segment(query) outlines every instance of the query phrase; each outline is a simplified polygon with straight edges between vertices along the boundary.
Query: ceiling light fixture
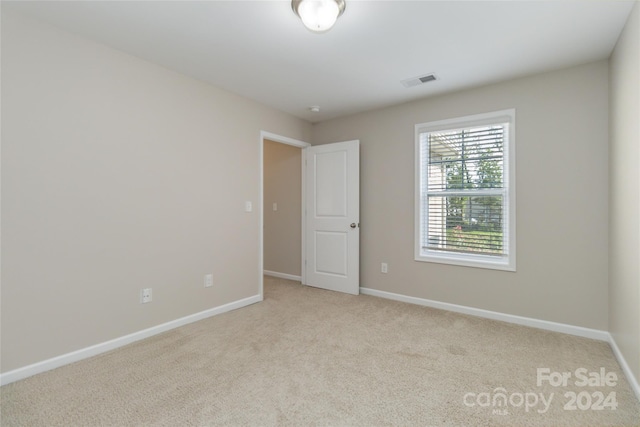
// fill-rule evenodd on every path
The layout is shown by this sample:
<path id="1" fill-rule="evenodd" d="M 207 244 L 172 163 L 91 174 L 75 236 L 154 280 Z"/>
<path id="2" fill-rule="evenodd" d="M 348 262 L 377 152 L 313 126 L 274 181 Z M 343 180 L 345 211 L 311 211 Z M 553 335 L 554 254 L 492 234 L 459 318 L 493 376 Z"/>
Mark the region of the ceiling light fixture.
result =
<path id="1" fill-rule="evenodd" d="M 322 33 L 331 29 L 340 15 L 344 12 L 346 4 L 344 0 L 292 0 L 291 6 L 293 10 L 301 19 L 306 28 L 313 32 Z"/>

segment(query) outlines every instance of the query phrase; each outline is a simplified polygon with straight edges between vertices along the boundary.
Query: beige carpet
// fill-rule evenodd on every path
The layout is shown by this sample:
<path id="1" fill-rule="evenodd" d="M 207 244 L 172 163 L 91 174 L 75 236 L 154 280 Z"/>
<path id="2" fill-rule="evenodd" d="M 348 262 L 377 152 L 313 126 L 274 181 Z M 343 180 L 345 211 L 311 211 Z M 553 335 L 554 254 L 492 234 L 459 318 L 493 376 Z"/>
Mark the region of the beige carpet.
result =
<path id="1" fill-rule="evenodd" d="M 266 277 L 265 282 L 265 302 L 195 323 L 120 349 L 2 387 L 1 391 L 1 426 L 206 426 L 210 425 L 459 426 L 607 426 L 640 425 L 640 407 L 606 343 L 365 296 L 352 296 L 305 287 L 293 282 Z M 617 375 L 616 386 L 575 386 L 575 371 L 580 368 Z M 552 372 L 573 372 L 567 386 L 537 385 L 536 368 L 547 368 Z M 590 409 L 599 399 L 599 391 L 605 398 L 614 392 L 618 407 L 613 411 L 610 399 L 603 410 Z M 573 391 L 578 398 L 575 410 L 564 409 Z M 547 400 L 554 394 L 546 413 L 540 395 Z M 507 397 L 506 403 L 493 397 L 502 391 Z M 534 407 L 534 393 L 539 401 Z"/>

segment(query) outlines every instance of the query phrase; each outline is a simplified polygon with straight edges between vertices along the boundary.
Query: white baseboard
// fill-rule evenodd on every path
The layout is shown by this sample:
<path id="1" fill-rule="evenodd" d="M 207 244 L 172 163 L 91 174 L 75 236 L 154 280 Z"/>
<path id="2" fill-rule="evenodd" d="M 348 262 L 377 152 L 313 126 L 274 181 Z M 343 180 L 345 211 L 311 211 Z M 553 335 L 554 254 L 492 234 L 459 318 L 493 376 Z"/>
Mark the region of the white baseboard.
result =
<path id="1" fill-rule="evenodd" d="M 362 294 L 380 297 L 393 300 L 445 310 L 500 321 L 541 329 L 604 341 L 609 341 L 609 333 L 605 331 L 564 324 L 531 318 L 524 317 L 470 307 L 414 297 L 366 288 L 359 288 Z"/>
<path id="2" fill-rule="evenodd" d="M 638 400 L 640 401 L 640 385 L 634 374 L 630 368 L 626 360 L 622 354 L 613 337 L 609 332 L 609 339 L 608 341 L 618 362 L 620 365 L 626 377 Z"/>
<path id="3" fill-rule="evenodd" d="M 263 273 L 268 276 L 285 279 L 296 281 L 301 281 L 301 276 L 298 276 L 284 273 L 274 272 L 275 271 L 264 270 Z"/>
<path id="4" fill-rule="evenodd" d="M 53 369 L 85 359 L 132 343 L 167 331 L 194 322 L 240 308 L 262 301 L 259 295 L 250 297 L 197 313 L 140 331 L 105 342 L 33 364 L 4 373 L 0 374 L 0 385 L 4 385 Z"/>

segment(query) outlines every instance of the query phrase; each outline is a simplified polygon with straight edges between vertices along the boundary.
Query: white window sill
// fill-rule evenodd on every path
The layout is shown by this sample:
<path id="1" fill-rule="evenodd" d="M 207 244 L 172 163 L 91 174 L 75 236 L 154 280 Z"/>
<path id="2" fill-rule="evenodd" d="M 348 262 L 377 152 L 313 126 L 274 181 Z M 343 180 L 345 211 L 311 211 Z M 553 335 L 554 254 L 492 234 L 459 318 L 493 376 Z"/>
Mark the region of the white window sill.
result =
<path id="1" fill-rule="evenodd" d="M 423 251 L 415 256 L 415 261 L 436 263 L 463 266 L 468 267 L 489 269 L 516 272 L 515 259 L 507 257 L 498 257 L 478 255 L 456 254 L 436 252 L 437 251 Z"/>

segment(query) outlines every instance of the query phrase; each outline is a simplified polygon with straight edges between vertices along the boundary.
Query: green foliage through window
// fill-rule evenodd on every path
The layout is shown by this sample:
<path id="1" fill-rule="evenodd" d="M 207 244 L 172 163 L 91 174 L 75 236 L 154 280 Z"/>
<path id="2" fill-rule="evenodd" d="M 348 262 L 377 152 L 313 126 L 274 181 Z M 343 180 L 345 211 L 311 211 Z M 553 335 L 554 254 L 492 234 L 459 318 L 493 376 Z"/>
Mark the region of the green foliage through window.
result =
<path id="1" fill-rule="evenodd" d="M 426 201 L 429 214 L 428 235 L 424 247 L 434 250 L 491 255 L 500 255 L 504 254 L 503 235 L 504 198 L 502 193 L 504 166 L 503 158 L 505 125 L 488 126 L 426 133 L 424 152 L 428 150 L 428 164 L 425 172 L 428 173 Z"/>

